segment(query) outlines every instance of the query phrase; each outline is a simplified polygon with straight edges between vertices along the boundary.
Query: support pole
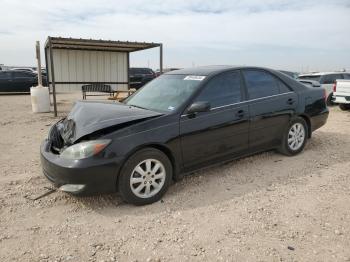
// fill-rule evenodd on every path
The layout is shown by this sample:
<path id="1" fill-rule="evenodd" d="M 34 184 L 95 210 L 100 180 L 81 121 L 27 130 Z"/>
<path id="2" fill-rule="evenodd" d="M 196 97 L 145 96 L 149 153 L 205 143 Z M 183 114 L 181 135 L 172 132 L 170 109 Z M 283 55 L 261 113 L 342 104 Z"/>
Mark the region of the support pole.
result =
<path id="1" fill-rule="evenodd" d="M 164 73 L 163 72 L 163 44 L 160 44 L 159 49 L 160 47 L 160 62 L 159 60 L 160 64 L 160 74 Z"/>
<path id="2" fill-rule="evenodd" d="M 42 78 L 41 63 L 40 46 L 40 42 L 38 41 L 36 41 L 36 52 L 37 64 L 38 80 L 38 86 L 41 87 L 42 87 Z"/>
<path id="3" fill-rule="evenodd" d="M 51 79 L 53 95 L 54 112 L 54 116 L 57 117 L 57 111 L 56 94 L 55 83 L 54 68 L 53 55 L 52 50 L 52 46 L 51 39 L 49 36 L 49 51 L 50 55 L 51 75 Z"/>
<path id="4" fill-rule="evenodd" d="M 128 52 L 127 55 L 127 76 L 128 90 L 130 90 L 130 52 Z"/>

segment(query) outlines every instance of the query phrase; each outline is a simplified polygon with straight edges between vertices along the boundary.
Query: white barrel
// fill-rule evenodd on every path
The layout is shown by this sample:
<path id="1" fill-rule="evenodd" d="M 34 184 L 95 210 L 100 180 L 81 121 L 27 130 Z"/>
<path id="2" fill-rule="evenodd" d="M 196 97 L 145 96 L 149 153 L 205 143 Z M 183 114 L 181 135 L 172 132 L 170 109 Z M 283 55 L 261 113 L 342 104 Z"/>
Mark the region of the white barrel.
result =
<path id="1" fill-rule="evenodd" d="M 34 113 L 49 112 L 50 112 L 50 102 L 49 91 L 48 87 L 42 87 L 36 86 L 38 87 L 31 87 L 30 92 L 31 90 L 31 96 L 32 110 Z"/>

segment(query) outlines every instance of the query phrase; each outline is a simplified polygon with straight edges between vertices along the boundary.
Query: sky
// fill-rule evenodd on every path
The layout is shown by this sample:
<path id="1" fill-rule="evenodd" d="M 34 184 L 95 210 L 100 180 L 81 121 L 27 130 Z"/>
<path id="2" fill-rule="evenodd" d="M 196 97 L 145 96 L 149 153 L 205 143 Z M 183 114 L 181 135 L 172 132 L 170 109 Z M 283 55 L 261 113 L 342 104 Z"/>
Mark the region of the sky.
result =
<path id="1" fill-rule="evenodd" d="M 0 0 L 1 13 L 0 18 L 0 64 L 19 66 L 35 66 L 35 41 L 40 40 L 42 47 L 49 36 L 129 41 L 161 42 L 164 46 L 164 67 L 187 67 L 218 64 L 262 66 L 299 72 L 350 69 L 350 0 L 246 0 L 154 0 L 150 1 L 140 0 L 57 0 L 53 1 L 47 0 Z M 155 69 L 159 68 L 158 50 L 154 49 L 131 54 L 131 66 L 149 66 Z"/>

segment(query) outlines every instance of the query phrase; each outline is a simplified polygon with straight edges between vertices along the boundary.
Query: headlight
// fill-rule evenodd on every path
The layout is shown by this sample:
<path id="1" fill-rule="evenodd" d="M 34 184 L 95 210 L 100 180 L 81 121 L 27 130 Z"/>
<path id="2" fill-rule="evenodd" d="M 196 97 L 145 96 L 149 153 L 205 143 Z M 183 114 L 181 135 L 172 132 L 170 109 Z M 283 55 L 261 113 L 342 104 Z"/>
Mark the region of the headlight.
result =
<path id="1" fill-rule="evenodd" d="M 104 140 L 96 140 L 84 142 L 79 143 L 71 146 L 63 150 L 63 151 L 60 155 L 61 157 L 66 159 L 77 160 L 87 158 L 97 154 L 103 150 L 111 141 L 111 140 L 106 139 Z"/>

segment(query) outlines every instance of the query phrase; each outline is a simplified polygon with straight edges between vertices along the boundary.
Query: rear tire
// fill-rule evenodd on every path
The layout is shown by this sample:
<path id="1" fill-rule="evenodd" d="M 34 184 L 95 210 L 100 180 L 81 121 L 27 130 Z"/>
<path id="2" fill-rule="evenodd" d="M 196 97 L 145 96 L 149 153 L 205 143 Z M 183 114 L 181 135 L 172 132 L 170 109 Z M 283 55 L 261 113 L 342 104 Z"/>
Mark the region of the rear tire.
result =
<path id="1" fill-rule="evenodd" d="M 299 117 L 292 120 L 287 127 L 284 132 L 282 140 L 282 143 L 279 149 L 279 151 L 283 154 L 288 156 L 292 156 L 296 155 L 301 152 L 304 148 L 307 140 L 308 134 L 308 128 L 306 123 L 304 119 Z"/>
<path id="2" fill-rule="evenodd" d="M 333 93 L 330 93 L 327 98 L 327 102 L 326 102 L 328 106 L 334 106 L 335 104 L 333 101 Z"/>
<path id="3" fill-rule="evenodd" d="M 339 108 L 344 111 L 349 110 L 350 108 L 350 104 L 339 104 Z"/>
<path id="4" fill-rule="evenodd" d="M 137 152 L 128 159 L 124 165 L 121 171 L 118 183 L 118 190 L 123 200 L 128 203 L 136 205 L 144 205 L 153 203 L 161 199 L 167 190 L 172 179 L 172 164 L 166 155 L 162 152 L 153 148 L 146 148 Z"/>

